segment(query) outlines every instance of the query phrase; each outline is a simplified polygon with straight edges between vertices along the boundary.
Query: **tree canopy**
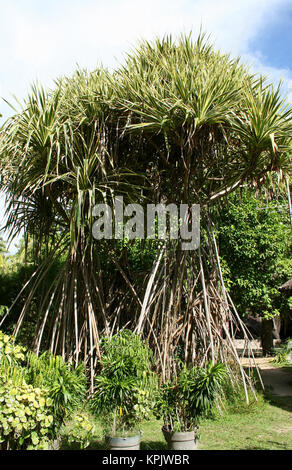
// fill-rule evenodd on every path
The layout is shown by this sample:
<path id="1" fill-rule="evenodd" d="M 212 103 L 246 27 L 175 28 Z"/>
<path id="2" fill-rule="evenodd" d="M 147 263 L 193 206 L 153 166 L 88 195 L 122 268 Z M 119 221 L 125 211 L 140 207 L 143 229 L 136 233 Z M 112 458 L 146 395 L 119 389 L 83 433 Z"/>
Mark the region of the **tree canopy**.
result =
<path id="1" fill-rule="evenodd" d="M 40 307 L 35 347 L 39 350 L 45 327 L 50 333 L 50 349 L 73 357 L 78 362 L 79 354 L 93 363 L 93 349 L 98 356 L 99 334 L 103 331 L 109 332 L 130 322 L 140 328 L 144 325 L 156 348 L 160 362 L 165 369 L 169 349 L 173 350 L 184 340 L 185 356 L 196 357 L 196 344 L 207 344 L 205 337 L 200 339 L 199 308 L 205 309 L 204 329 L 211 340 L 211 352 L 215 355 L 212 339 L 219 342 L 217 315 L 210 318 L 207 297 L 214 299 L 211 289 L 212 270 L 207 247 L 196 253 L 182 254 L 178 244 L 171 244 L 154 259 L 152 274 L 147 271 L 139 277 L 131 273 L 119 244 L 92 241 L 92 209 L 97 202 L 110 201 L 116 195 L 124 195 L 125 201 L 150 202 L 198 203 L 201 207 L 201 217 L 204 227 L 208 225 L 208 209 L 241 185 L 263 185 L 269 172 L 289 173 L 291 169 L 290 151 L 291 147 L 292 115 L 291 108 L 283 97 L 280 85 L 276 87 L 261 76 L 253 74 L 240 61 L 215 50 L 203 34 L 195 41 L 189 36 L 182 36 L 175 42 L 170 36 L 150 43 L 145 41 L 129 54 L 124 65 L 111 72 L 101 68 L 92 72 L 78 70 L 71 78 L 61 78 L 51 92 L 35 85 L 21 109 L 2 126 L 0 142 L 1 188 L 8 196 L 8 227 L 12 237 L 22 230 L 33 238 L 37 254 L 44 243 L 48 248 L 48 256 L 37 270 L 28 298 L 32 298 L 56 257 L 65 256 L 66 262 L 44 294 Z M 101 257 L 102 253 L 116 265 L 115 277 L 105 278 Z M 17 332 L 28 309 L 25 305 L 16 328 Z M 197 285 L 198 270 L 201 274 L 203 292 Z M 165 265 L 164 277 L 159 263 L 163 261 Z"/>
<path id="2" fill-rule="evenodd" d="M 292 242 L 291 229 L 286 201 L 281 198 L 277 200 L 271 198 L 267 198 L 262 194 L 255 197 L 254 191 L 245 189 L 241 194 L 237 192 L 229 197 L 227 205 L 221 209 L 218 219 L 218 242 L 223 260 L 226 267 L 225 276 L 232 298 L 241 316 L 256 315 L 268 318 L 281 314 L 285 316 L 290 310 L 286 298 L 277 290 L 292 274 L 292 262 L 291 258 Z"/>

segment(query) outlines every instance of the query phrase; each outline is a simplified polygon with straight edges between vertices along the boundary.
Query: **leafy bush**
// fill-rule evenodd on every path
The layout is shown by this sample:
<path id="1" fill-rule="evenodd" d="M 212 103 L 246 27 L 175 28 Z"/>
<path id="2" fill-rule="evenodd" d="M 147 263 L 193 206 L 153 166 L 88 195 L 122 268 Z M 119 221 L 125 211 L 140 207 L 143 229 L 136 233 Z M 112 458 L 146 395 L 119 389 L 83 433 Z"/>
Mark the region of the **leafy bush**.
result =
<path id="1" fill-rule="evenodd" d="M 79 366 L 75 370 L 60 357 L 54 357 L 51 353 L 47 352 L 38 357 L 21 346 L 16 345 L 13 337 L 0 332 L 0 437 L 2 448 L 11 449 L 40 448 L 47 448 L 50 440 L 56 436 L 63 421 L 82 401 L 85 397 L 86 391 L 86 378 L 83 366 Z"/>
<path id="2" fill-rule="evenodd" d="M 21 366 L 24 363 L 26 350 L 22 347 L 15 344 L 14 338 L 0 331 L 0 445 L 2 449 L 45 448 L 48 446 L 49 440 L 53 432 L 52 400 L 48 396 L 47 391 L 43 388 L 35 387 L 26 383 L 25 378 L 25 368 Z"/>
<path id="3" fill-rule="evenodd" d="M 74 413 L 69 422 L 67 422 L 64 426 L 62 438 L 62 443 L 64 440 L 69 447 L 73 446 L 75 448 L 84 449 L 88 447 L 93 438 L 95 430 L 95 424 L 93 421 L 94 418 L 87 413 L 83 411 Z"/>
<path id="4" fill-rule="evenodd" d="M 228 203 L 221 207 L 220 212 L 213 214 L 213 219 L 218 227 L 218 239 L 224 272 L 224 279 L 229 290 L 234 303 L 240 315 L 244 316 L 248 314 L 258 314 L 266 318 L 271 318 L 280 314 L 284 316 L 289 312 L 288 299 L 279 292 L 277 288 L 291 277 L 292 269 L 291 248 L 291 230 L 288 211 L 280 211 L 278 206 L 286 204 L 286 199 L 274 200 L 271 194 L 269 199 L 264 193 L 256 195 L 254 191 L 249 189 L 242 189 L 228 196 Z"/>
<path id="5" fill-rule="evenodd" d="M 52 401 L 54 419 L 61 424 L 64 420 L 74 409 L 82 404 L 86 396 L 86 377 L 83 365 L 81 364 L 75 369 L 67 363 L 59 356 L 53 356 L 51 352 L 46 352 L 38 357 L 34 354 L 30 352 L 27 356 L 26 378 L 29 383 L 39 387 L 43 387 L 48 391 L 48 395 Z"/>
<path id="6" fill-rule="evenodd" d="M 2 376 L 0 380 L 0 445 L 2 449 L 21 449 L 25 448 L 30 449 L 44 449 L 49 447 L 49 440 L 53 435 L 53 417 L 51 413 L 52 400 L 48 396 L 45 390 L 26 384 L 24 380 L 21 384 L 15 384 L 14 380 L 7 380 Z"/>
<path id="7" fill-rule="evenodd" d="M 130 331 L 125 330 L 111 338 L 107 338 L 103 340 L 103 353 L 101 361 L 101 370 L 99 375 L 95 379 L 95 392 L 92 401 L 92 407 L 94 412 L 101 418 L 106 432 L 111 432 L 113 436 L 118 432 L 124 435 L 133 430 L 145 419 L 149 416 L 152 403 L 151 393 L 156 383 L 156 376 L 151 370 L 153 362 L 153 358 L 151 352 L 141 338 Z"/>
<path id="8" fill-rule="evenodd" d="M 0 331 L 0 364 L 5 365 L 17 364 L 24 361 L 26 349 L 23 347 L 15 344 L 15 339 L 12 337 Z"/>
<path id="9" fill-rule="evenodd" d="M 292 340 L 291 338 L 287 338 L 276 353 L 275 358 L 274 356 L 273 362 L 277 363 L 278 364 L 285 364 L 288 362 L 289 354 L 291 354 L 292 352 Z"/>
<path id="10" fill-rule="evenodd" d="M 222 384 L 226 377 L 226 370 L 224 365 L 220 363 L 213 365 L 209 362 L 205 368 L 198 367 L 188 368 L 183 363 L 177 377 L 163 385 L 157 393 L 154 412 L 157 419 L 163 418 L 164 422 L 164 428 L 169 431 L 179 431 L 183 432 L 192 431 L 198 424 L 200 418 L 210 410 L 215 400 L 217 394 Z"/>

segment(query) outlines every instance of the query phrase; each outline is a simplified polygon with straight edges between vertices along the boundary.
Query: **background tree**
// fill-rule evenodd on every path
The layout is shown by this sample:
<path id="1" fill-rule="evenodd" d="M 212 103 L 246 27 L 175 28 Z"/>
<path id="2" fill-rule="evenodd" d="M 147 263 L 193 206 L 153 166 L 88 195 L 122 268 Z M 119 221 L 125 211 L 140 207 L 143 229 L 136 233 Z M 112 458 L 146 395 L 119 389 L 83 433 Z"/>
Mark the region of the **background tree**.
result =
<path id="1" fill-rule="evenodd" d="M 221 208 L 217 221 L 219 246 L 224 266 L 228 267 L 225 271 L 225 276 L 231 296 L 241 316 L 246 319 L 248 315 L 259 317 L 263 319 L 263 342 L 264 352 L 270 353 L 272 345 L 273 318 L 286 318 L 290 311 L 288 300 L 276 289 L 292 276 L 292 265 L 291 256 L 292 244 L 291 229 L 287 207 L 287 201 L 282 197 L 278 198 L 268 197 L 263 193 L 256 196 L 255 191 L 245 189 L 231 195 L 228 199 L 228 204 Z"/>

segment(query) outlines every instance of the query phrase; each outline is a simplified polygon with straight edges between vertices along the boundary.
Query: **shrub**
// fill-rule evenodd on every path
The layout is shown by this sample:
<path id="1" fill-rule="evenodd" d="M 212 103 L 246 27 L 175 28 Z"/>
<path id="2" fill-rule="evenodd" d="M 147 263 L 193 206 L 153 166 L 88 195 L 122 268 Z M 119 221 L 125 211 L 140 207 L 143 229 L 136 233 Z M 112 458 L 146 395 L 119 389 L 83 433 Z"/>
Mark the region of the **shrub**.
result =
<path id="1" fill-rule="evenodd" d="M 0 332 L 0 439 L 2 448 L 9 449 L 42 448 L 47 448 L 50 440 L 54 438 L 65 418 L 84 400 L 86 393 L 86 378 L 84 369 L 82 365 L 74 369 L 59 356 L 55 357 L 49 352 L 44 353 L 39 357 L 20 346 L 16 345 L 13 337 Z"/>
<path id="2" fill-rule="evenodd" d="M 86 396 L 86 383 L 87 381 L 85 373 L 84 366 L 81 364 L 75 369 L 66 362 L 59 356 L 54 356 L 49 352 L 45 352 L 39 357 L 30 352 L 27 356 L 26 378 L 29 383 L 35 386 L 46 388 L 48 395 L 52 401 L 54 420 L 61 425 L 66 417 L 75 409 L 82 404 Z"/>
<path id="3" fill-rule="evenodd" d="M 3 370 L 0 379 L 0 445 L 2 449 L 22 449 L 47 448 L 49 444 L 49 440 L 53 434 L 52 400 L 48 396 L 45 390 L 28 385 L 24 380 L 21 381 L 20 374 L 14 374 L 11 379 L 4 376 Z"/>
<path id="4" fill-rule="evenodd" d="M 12 337 L 0 331 L 0 364 L 4 365 L 18 364 L 24 361 L 26 349 L 23 347 L 15 344 L 15 339 Z"/>
<path id="5" fill-rule="evenodd" d="M 74 448 L 84 449 L 88 447 L 93 438 L 95 430 L 95 425 L 93 421 L 94 418 L 84 411 L 79 411 L 81 412 L 74 413 L 69 422 L 68 421 L 64 427 L 62 437 L 62 441 L 65 441 L 68 446 L 68 443 L 70 448 L 73 445 Z"/>
<path id="6" fill-rule="evenodd" d="M 163 418 L 164 422 L 164 428 L 169 431 L 182 432 L 192 431 L 198 425 L 200 418 L 209 412 L 222 385 L 226 377 L 226 370 L 224 365 L 220 363 L 213 365 L 209 362 L 205 368 L 199 367 L 195 367 L 189 368 L 182 363 L 181 369 L 177 376 L 160 387 L 156 397 L 154 412 L 157 419 Z"/>
<path id="7" fill-rule="evenodd" d="M 95 380 L 95 392 L 92 401 L 92 406 L 94 413 L 98 415 L 102 421 L 106 432 L 110 431 L 113 436 L 118 432 L 124 435 L 133 430 L 145 419 L 149 416 L 151 408 L 152 400 L 151 393 L 156 382 L 156 376 L 151 370 L 153 362 L 153 358 L 150 350 L 140 337 L 128 330 L 125 330 L 111 338 L 107 338 L 103 340 L 103 353 L 101 361 L 101 369 L 100 373 Z"/>

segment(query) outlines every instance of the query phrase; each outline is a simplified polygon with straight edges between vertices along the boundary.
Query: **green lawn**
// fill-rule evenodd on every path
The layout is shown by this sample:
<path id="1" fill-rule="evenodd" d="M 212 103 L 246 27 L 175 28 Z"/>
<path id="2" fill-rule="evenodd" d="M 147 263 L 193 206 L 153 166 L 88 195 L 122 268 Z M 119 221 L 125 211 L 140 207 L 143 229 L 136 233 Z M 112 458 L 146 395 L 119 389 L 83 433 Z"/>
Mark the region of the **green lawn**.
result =
<path id="1" fill-rule="evenodd" d="M 244 412 L 238 413 L 227 413 L 223 416 L 210 420 L 201 421 L 200 432 L 199 448 L 203 450 L 251 450 L 255 449 L 264 450 L 292 450 L 292 397 L 288 397 L 274 398 L 252 406 Z M 156 449 L 166 448 L 160 430 L 161 426 L 159 422 L 148 423 L 144 428 L 143 448 Z"/>
<path id="2" fill-rule="evenodd" d="M 292 397 L 273 397 L 266 394 L 265 399 L 260 396 L 259 401 L 248 406 L 244 404 L 236 405 L 237 409 L 230 409 L 222 416 L 218 413 L 211 419 L 207 419 L 201 422 L 199 448 L 203 450 L 292 450 Z M 162 423 L 156 420 L 145 423 L 142 429 L 143 433 L 141 449 L 158 450 L 166 449 L 165 442 L 161 430 Z M 105 445 L 102 438 L 102 430 L 97 423 L 94 435 L 89 446 L 92 449 L 105 449 Z M 64 430 L 64 435 L 70 432 L 70 426 Z M 71 444 L 70 448 L 77 448 Z"/>
<path id="3" fill-rule="evenodd" d="M 252 411 L 246 413 L 236 414 L 229 414 L 214 421 L 207 421 L 201 424 L 201 435 L 200 448 L 208 450 L 292 450 L 292 397 L 272 397 L 265 402 L 253 407 Z"/>

